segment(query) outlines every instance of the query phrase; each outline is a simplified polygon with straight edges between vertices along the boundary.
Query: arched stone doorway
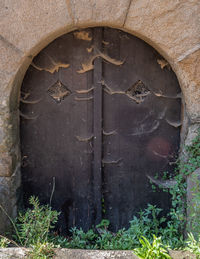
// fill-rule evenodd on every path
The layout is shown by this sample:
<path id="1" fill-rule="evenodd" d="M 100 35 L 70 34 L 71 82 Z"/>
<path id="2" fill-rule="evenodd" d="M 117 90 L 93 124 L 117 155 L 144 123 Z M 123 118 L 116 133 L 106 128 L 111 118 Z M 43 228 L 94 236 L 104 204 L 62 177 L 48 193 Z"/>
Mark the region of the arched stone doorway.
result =
<path id="1" fill-rule="evenodd" d="M 20 162 L 21 164 L 19 145 L 19 94 L 22 81 L 28 67 L 32 61 L 33 57 L 39 53 L 42 49 L 59 36 L 79 28 L 85 28 L 89 26 L 109 26 L 114 28 L 118 28 L 142 39 L 156 49 L 169 62 L 179 81 L 183 96 L 184 112 L 181 139 L 182 144 L 188 144 L 194 136 L 199 125 L 200 119 L 200 107 L 199 103 L 200 93 L 199 83 L 200 78 L 199 67 L 200 54 L 199 45 L 199 1 L 168 1 L 164 3 L 161 1 L 151 1 L 150 5 L 148 0 L 140 1 L 122 0 L 109 0 L 103 1 L 93 0 L 65 1 L 67 0 L 45 1 L 35 0 L 34 3 L 24 0 L 18 2 L 1 1 L 0 48 L 1 59 L 0 66 L 0 79 L 1 83 L 0 88 L 0 167 L 0 202 L 4 207 L 10 216 L 15 217 L 16 215 L 18 198 L 20 191 Z M 0 215 L 0 231 L 4 232 L 9 223 L 7 216 L 1 210 Z"/>
<path id="2" fill-rule="evenodd" d="M 138 211 L 146 207 L 148 203 L 155 204 L 167 211 L 170 205 L 169 196 L 164 192 L 154 193 L 151 188 L 150 179 L 157 175 L 161 177 L 165 171 L 173 171 L 173 163 L 177 156 L 179 148 L 181 119 L 181 91 L 176 77 L 169 64 L 154 49 L 138 38 L 119 30 L 107 28 L 92 28 L 72 32 L 62 36 L 50 44 L 36 56 L 27 72 L 22 85 L 20 110 L 21 116 L 22 177 L 25 204 L 31 195 L 37 195 L 43 203 L 51 203 L 54 208 L 61 212 L 60 228 L 64 234 L 68 228 L 81 227 L 86 230 L 99 223 L 102 218 L 110 219 L 112 231 L 116 231 L 120 228 L 127 227 L 129 222 Z"/>

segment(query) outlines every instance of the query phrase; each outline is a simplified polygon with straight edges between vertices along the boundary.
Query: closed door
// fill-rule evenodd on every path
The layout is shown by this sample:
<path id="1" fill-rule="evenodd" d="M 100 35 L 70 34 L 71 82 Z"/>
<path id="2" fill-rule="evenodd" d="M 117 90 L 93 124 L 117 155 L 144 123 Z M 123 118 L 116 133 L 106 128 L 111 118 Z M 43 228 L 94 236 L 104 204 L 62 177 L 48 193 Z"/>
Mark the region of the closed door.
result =
<path id="1" fill-rule="evenodd" d="M 160 178 L 165 170 L 173 173 L 173 164 L 179 148 L 181 97 L 180 90 L 176 77 L 169 65 L 157 52 L 144 42 L 137 38 L 121 31 L 108 28 L 94 28 L 69 33 L 60 37 L 50 44 L 35 57 L 27 72 L 22 85 L 20 110 L 21 114 L 21 132 L 22 176 L 25 206 L 29 197 L 34 194 L 39 197 L 42 203 L 51 203 L 52 207 L 62 212 L 58 226 L 64 234 L 72 227 L 82 227 L 85 231 L 101 221 L 102 217 L 110 220 L 113 232 L 122 227 L 128 227 L 128 223 L 139 210 L 146 207 L 148 203 L 156 204 L 166 209 L 170 206 L 169 196 L 164 192 L 153 193 L 149 179 L 158 174 Z"/>

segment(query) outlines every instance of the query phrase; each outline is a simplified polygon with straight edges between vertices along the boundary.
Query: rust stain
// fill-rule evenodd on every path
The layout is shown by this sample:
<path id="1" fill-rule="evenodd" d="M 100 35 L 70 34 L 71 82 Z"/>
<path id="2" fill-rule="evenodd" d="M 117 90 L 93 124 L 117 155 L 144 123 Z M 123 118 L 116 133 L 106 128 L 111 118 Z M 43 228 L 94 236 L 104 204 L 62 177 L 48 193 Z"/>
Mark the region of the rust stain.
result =
<path id="1" fill-rule="evenodd" d="M 166 122 L 173 127 L 177 128 L 181 126 L 183 124 L 179 121 L 171 121 L 168 119 L 166 119 Z"/>
<path id="2" fill-rule="evenodd" d="M 81 90 L 76 90 L 77 93 L 82 94 L 86 94 L 90 92 L 95 88 L 93 87 L 89 88 L 91 89 Z"/>
<path id="3" fill-rule="evenodd" d="M 144 98 L 151 93 L 147 88 L 143 89 L 137 89 L 138 83 L 142 82 L 140 80 L 133 85 L 132 87 L 125 91 L 119 91 L 121 90 L 115 91 L 110 88 L 103 80 L 101 82 L 104 87 L 104 91 L 108 94 L 112 95 L 115 94 L 120 94 L 125 95 L 129 98 L 133 100 L 138 104 L 144 101 Z"/>
<path id="4" fill-rule="evenodd" d="M 106 41 L 103 40 L 102 43 L 105 45 L 109 45 L 110 43 Z"/>
<path id="5" fill-rule="evenodd" d="M 170 71 L 171 68 L 169 64 L 166 60 L 162 59 L 157 59 L 157 63 L 160 65 L 161 69 L 164 69 L 166 66 Z"/>
<path id="6" fill-rule="evenodd" d="M 182 98 L 182 93 L 181 92 L 173 96 L 166 95 L 161 92 L 156 92 L 158 93 L 154 92 L 153 93 L 154 95 L 158 97 L 161 97 L 175 99 Z"/>
<path id="7" fill-rule="evenodd" d="M 94 61 L 90 62 L 89 60 L 89 62 L 84 64 L 83 62 L 82 66 L 82 69 L 81 69 L 76 72 L 81 74 L 89 71 L 94 69 L 94 66 L 92 62 Z"/>
<path id="8" fill-rule="evenodd" d="M 139 127 L 134 129 L 136 130 L 134 132 L 130 134 L 130 136 L 134 136 L 148 134 L 153 132 L 158 129 L 159 125 L 160 127 L 160 122 L 158 121 L 154 121 L 150 129 L 148 126 L 148 129 L 146 124 L 144 124 L 139 125 Z"/>
<path id="9" fill-rule="evenodd" d="M 38 115 L 36 116 L 31 117 L 27 115 L 23 114 L 20 110 L 20 116 L 24 118 L 25 119 L 29 120 L 33 120 L 38 118 Z"/>
<path id="10" fill-rule="evenodd" d="M 93 100 L 93 99 L 92 95 L 91 97 L 81 98 L 77 97 L 73 98 L 77 101 L 86 101 Z"/>
<path id="11" fill-rule="evenodd" d="M 76 139 L 81 142 L 87 142 L 92 140 L 94 136 L 95 135 L 91 135 L 91 136 L 84 137 L 76 136 Z"/>
<path id="12" fill-rule="evenodd" d="M 120 91 L 119 89 L 119 91 L 115 91 L 110 88 L 105 82 L 103 79 L 101 82 L 102 86 L 104 86 L 104 91 L 109 94 L 111 95 L 116 94 L 125 94 L 125 92 L 124 91 Z"/>
<path id="13" fill-rule="evenodd" d="M 103 135 L 108 136 L 112 135 L 116 135 L 117 134 L 116 130 L 108 132 L 107 132 L 103 130 Z"/>
<path id="14" fill-rule="evenodd" d="M 88 53 L 91 53 L 93 49 L 93 47 L 89 48 L 86 48 Z"/>
<path id="15" fill-rule="evenodd" d="M 90 32 L 84 31 L 76 31 L 78 32 L 74 32 L 75 39 L 76 38 L 81 40 L 90 41 L 92 40 L 92 38 L 89 33 Z"/>
<path id="16" fill-rule="evenodd" d="M 159 112 L 161 113 L 158 114 L 158 119 L 161 120 L 165 117 L 167 109 L 166 105 L 163 110 Z"/>
<path id="17" fill-rule="evenodd" d="M 42 99 L 31 101 L 25 100 L 27 99 L 20 98 L 20 102 L 27 104 L 35 104 L 40 102 L 41 100 Z"/>
<path id="18" fill-rule="evenodd" d="M 84 73 L 89 71 L 93 69 L 94 69 L 94 67 L 93 63 L 95 59 L 100 57 L 112 64 L 119 66 L 123 64 L 126 61 L 117 60 L 108 56 L 108 55 L 101 52 L 97 50 L 97 54 L 96 54 L 90 58 L 87 62 L 82 64 L 82 69 L 76 72 L 79 73 Z"/>
<path id="19" fill-rule="evenodd" d="M 28 93 L 21 91 L 22 96 L 23 94 L 23 98 L 24 100 L 27 99 L 30 95 L 30 93 Z"/>
<path id="20" fill-rule="evenodd" d="M 122 158 L 120 158 L 116 160 L 104 160 L 103 158 L 102 163 L 105 164 L 117 164 L 122 161 Z"/>
<path id="21" fill-rule="evenodd" d="M 161 186 L 165 188 L 170 188 L 174 186 L 176 183 L 177 185 L 177 181 L 173 180 L 164 180 L 166 181 L 162 180 L 159 180 L 154 178 L 154 177 L 147 175 L 147 178 L 152 182 L 158 186 Z"/>
<path id="22" fill-rule="evenodd" d="M 102 58 L 110 63 L 118 66 L 122 65 L 125 61 L 123 60 L 124 61 L 117 60 L 113 58 L 112 58 L 105 54 L 100 52 L 98 56 L 98 57 L 102 57 Z"/>
<path id="23" fill-rule="evenodd" d="M 22 91 L 21 92 L 20 102 L 24 103 L 25 104 L 34 104 L 38 103 L 43 99 L 33 100 L 27 100 L 27 99 L 30 95 L 30 93 L 26 93 Z"/>
<path id="24" fill-rule="evenodd" d="M 153 149 L 153 154 L 159 157 L 166 159 L 168 158 L 168 155 L 163 155 L 159 153 L 154 150 Z"/>
<path id="25" fill-rule="evenodd" d="M 34 63 L 32 61 L 31 65 L 35 68 L 40 71 L 46 71 L 52 74 L 56 71 L 57 73 L 59 69 L 62 68 L 67 68 L 71 65 L 69 64 L 65 64 L 60 62 L 56 63 L 53 61 L 49 68 L 43 68 L 39 66 L 38 66 Z"/>

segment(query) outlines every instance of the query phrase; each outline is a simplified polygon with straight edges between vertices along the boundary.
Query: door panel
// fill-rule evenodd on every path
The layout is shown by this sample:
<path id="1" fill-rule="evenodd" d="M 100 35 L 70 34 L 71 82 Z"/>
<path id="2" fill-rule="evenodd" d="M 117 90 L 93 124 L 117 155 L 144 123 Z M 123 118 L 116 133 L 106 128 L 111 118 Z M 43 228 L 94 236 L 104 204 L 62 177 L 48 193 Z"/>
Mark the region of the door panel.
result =
<path id="1" fill-rule="evenodd" d="M 34 60 L 26 75 L 22 88 L 22 92 L 31 93 L 27 100 L 40 100 L 35 104 L 21 103 L 21 110 L 26 117 L 28 115 L 31 119 L 21 117 L 21 124 L 22 154 L 24 161 L 24 165 L 22 171 L 25 200 L 32 194 L 37 195 L 43 203 L 49 203 L 50 198 L 53 187 L 53 179 L 55 179 L 55 188 L 52 200 L 52 205 L 55 209 L 63 211 L 60 221 L 60 225 L 69 228 L 75 226 L 87 228 L 91 226 L 92 222 L 92 207 L 90 183 L 91 179 L 92 146 L 91 139 L 93 132 L 93 100 L 90 98 L 91 92 L 84 94 L 76 92 L 92 88 L 92 72 L 88 72 L 82 75 L 76 72 L 80 70 L 82 62 L 91 55 L 85 50 L 92 44 L 88 41 L 84 41 L 75 37 L 72 32 L 59 38 L 42 51 Z M 56 98 L 56 86 L 59 96 L 59 81 L 69 90 L 69 95 L 59 102 L 58 97 L 56 102 L 52 95 Z M 68 68 L 60 68 L 58 72 L 51 73 L 43 69 L 54 67 L 58 64 L 62 65 L 69 64 Z M 87 30 L 88 35 L 92 35 L 92 30 Z"/>
<path id="2" fill-rule="evenodd" d="M 145 208 L 148 203 L 156 204 L 166 210 L 170 206 L 169 196 L 165 193 L 153 193 L 148 176 L 154 176 L 158 173 L 161 177 L 164 171 L 173 171 L 173 167 L 169 166 L 169 162 L 174 161 L 178 150 L 179 142 L 180 110 L 180 99 L 176 96 L 181 92 L 176 77 L 168 68 L 162 69 L 157 61 L 162 59 L 150 46 L 133 36 L 117 30 L 104 29 L 104 39 L 107 43 L 104 48 L 104 52 L 116 59 L 123 60 L 124 64 L 118 67 L 108 63 L 103 63 L 104 100 L 103 127 L 105 132 L 111 132 L 114 134 L 106 135 L 104 133 L 103 148 L 104 173 L 104 183 L 105 217 L 111 221 L 113 231 L 123 227 L 128 227 L 128 223 L 139 210 Z M 160 96 L 170 96 L 170 98 Z"/>
<path id="3" fill-rule="evenodd" d="M 115 231 L 120 228 L 127 227 L 129 222 L 137 212 L 149 203 L 156 204 L 167 210 L 170 205 L 169 196 L 164 192 L 153 193 L 148 179 L 167 170 L 173 173 L 173 168 L 170 164 L 175 158 L 178 151 L 180 130 L 180 111 L 181 103 L 179 86 L 175 75 L 169 66 L 157 52 L 144 42 L 135 37 L 121 31 L 107 28 L 94 28 L 69 33 L 60 37 L 47 46 L 34 60 L 27 72 L 23 82 L 20 108 L 21 112 L 21 140 L 22 162 L 22 177 L 24 192 L 24 199 L 26 207 L 28 198 L 33 194 L 39 197 L 42 203 L 47 203 L 51 201 L 52 207 L 62 212 L 58 226 L 61 232 L 66 233 L 72 226 L 81 227 L 86 231 L 103 218 L 109 219 L 111 223 L 111 230 Z"/>

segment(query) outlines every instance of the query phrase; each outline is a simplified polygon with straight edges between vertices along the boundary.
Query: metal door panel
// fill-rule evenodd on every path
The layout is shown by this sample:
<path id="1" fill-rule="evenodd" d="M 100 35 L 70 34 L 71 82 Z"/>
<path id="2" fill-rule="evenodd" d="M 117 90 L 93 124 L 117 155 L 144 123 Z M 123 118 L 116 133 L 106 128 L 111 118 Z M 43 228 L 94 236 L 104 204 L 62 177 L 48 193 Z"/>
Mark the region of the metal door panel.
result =
<path id="1" fill-rule="evenodd" d="M 92 211 L 90 183 L 91 179 L 92 143 L 92 138 L 88 138 L 92 135 L 93 129 L 93 115 L 92 110 L 93 104 L 93 100 L 79 100 L 82 98 L 88 98 L 91 93 L 85 94 L 80 94 L 76 91 L 90 89 L 92 85 L 92 71 L 85 74 L 80 74 L 76 72 L 81 68 L 81 63 L 90 55 L 86 50 L 91 44 L 90 42 L 75 38 L 73 33 L 63 36 L 46 47 L 33 61 L 33 66 L 30 67 L 26 75 L 22 88 L 22 92 L 30 93 L 29 99 L 34 100 L 40 100 L 35 104 L 22 103 L 20 108 L 25 116 L 30 116 L 30 120 L 29 118 L 22 116 L 21 123 L 22 153 L 24 166 L 22 170 L 25 199 L 32 194 L 37 195 L 43 203 L 48 203 L 53 189 L 53 179 L 55 179 L 55 189 L 53 194 L 52 203 L 53 208 L 63 212 L 59 223 L 63 231 L 74 226 L 82 227 L 87 229 L 91 226 L 93 218 L 89 215 Z M 69 91 L 69 95 L 59 102 L 51 96 L 53 90 L 51 88 L 59 80 Z M 53 73 L 43 70 L 58 64 L 70 64 L 68 68 L 60 67 L 58 71 Z M 87 30 L 88 34 L 92 34 L 91 30 Z"/>
<path id="2" fill-rule="evenodd" d="M 158 62 L 163 59 L 148 45 L 135 37 L 120 31 L 113 32 L 111 29 L 104 29 L 104 40 L 109 43 L 105 46 L 105 52 L 110 56 L 116 59 L 125 61 L 120 67 L 113 67 L 113 65 L 108 63 L 103 63 L 104 103 L 104 122 L 103 126 L 105 130 L 114 131 L 115 135 L 105 136 L 103 142 L 104 148 L 103 159 L 114 163 L 104 163 L 104 187 L 105 215 L 111 222 L 111 229 L 115 231 L 120 228 L 127 227 L 129 222 L 138 211 L 146 207 L 148 203 L 155 204 L 164 208 L 166 211 L 170 204 L 169 196 L 164 192 L 153 193 L 148 176 L 162 175 L 165 170 L 173 171 L 173 167 L 168 163 L 174 161 L 177 154 L 179 144 L 180 108 L 180 89 L 176 78 L 169 67 L 161 68 Z"/>

